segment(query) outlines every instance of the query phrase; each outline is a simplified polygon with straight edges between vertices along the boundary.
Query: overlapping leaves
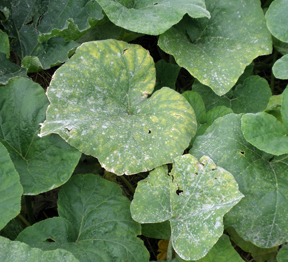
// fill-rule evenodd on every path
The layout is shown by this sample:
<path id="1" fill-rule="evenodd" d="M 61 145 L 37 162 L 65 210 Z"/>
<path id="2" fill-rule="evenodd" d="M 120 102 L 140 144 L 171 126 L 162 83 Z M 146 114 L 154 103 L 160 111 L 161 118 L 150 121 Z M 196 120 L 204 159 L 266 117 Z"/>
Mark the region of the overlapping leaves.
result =
<path id="1" fill-rule="evenodd" d="M 223 226 L 222 221 L 224 214 L 228 212 L 234 205 L 238 203 L 243 196 L 238 190 L 238 186 L 231 174 L 225 170 L 216 166 L 210 158 L 206 157 L 202 157 L 199 162 L 196 158 L 188 154 L 175 159 L 173 169 L 168 177 L 166 166 L 160 167 L 151 172 L 148 178 L 139 182 L 131 206 L 131 212 L 133 219 L 141 223 L 150 223 L 161 222 L 169 219 L 171 226 L 171 236 L 173 248 L 180 257 L 186 260 L 195 260 L 205 256 L 217 241 L 223 232 Z"/>
<path id="2" fill-rule="evenodd" d="M 120 262 L 125 261 L 137 262 L 148 261 L 149 255 L 143 243 L 136 235 L 140 235 L 141 229 L 140 225 L 132 220 L 129 210 L 130 203 L 128 199 L 121 195 L 121 190 L 119 186 L 101 178 L 97 175 L 87 174 L 89 175 L 75 175 L 61 189 L 59 193 L 58 206 L 59 217 L 47 219 L 27 228 L 21 232 L 17 239 L 28 244 L 32 247 L 37 247 L 43 250 L 55 250 L 59 248 L 64 249 L 72 253 L 78 260 L 83 262 L 102 261 Z"/>
<path id="3" fill-rule="evenodd" d="M 56 71 L 47 93 L 51 103 L 47 111 L 47 118 L 42 125 L 41 136 L 51 133 L 57 133 L 73 146 L 82 152 L 96 157 L 104 168 L 119 175 L 124 174 L 133 174 L 152 169 L 163 164 L 170 162 L 184 151 L 196 130 L 196 121 L 193 109 L 183 96 L 171 89 L 165 87 L 157 91 L 147 100 L 147 96 L 152 93 L 155 83 L 155 70 L 153 61 L 145 49 L 141 47 L 114 40 L 104 40 L 106 41 L 91 42 L 83 44 L 69 61 Z"/>

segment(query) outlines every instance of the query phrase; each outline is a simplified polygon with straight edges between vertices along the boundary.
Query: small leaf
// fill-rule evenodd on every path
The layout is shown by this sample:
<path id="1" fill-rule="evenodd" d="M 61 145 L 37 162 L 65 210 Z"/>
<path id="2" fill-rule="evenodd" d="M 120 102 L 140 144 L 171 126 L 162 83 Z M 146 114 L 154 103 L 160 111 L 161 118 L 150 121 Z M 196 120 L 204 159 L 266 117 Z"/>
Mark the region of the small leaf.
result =
<path id="1" fill-rule="evenodd" d="M 130 208 L 133 219 L 141 223 L 153 223 L 169 219 L 171 226 L 171 235 L 173 248 L 180 257 L 186 260 L 195 260 L 205 256 L 217 241 L 223 232 L 222 217 L 244 196 L 238 191 L 238 187 L 233 177 L 230 173 L 221 168 L 216 166 L 211 159 L 205 156 L 201 158 L 199 162 L 190 154 L 175 158 L 173 169 L 169 176 L 163 166 L 156 169 L 145 179 L 139 182 Z M 151 212 L 146 212 L 148 207 Z"/>
<path id="2" fill-rule="evenodd" d="M 288 54 L 286 55 L 285 55 L 276 61 L 272 68 L 273 73 L 276 78 L 281 79 L 288 79 Z"/>
<path id="3" fill-rule="evenodd" d="M 288 132 L 286 128 L 273 116 L 263 112 L 255 114 L 247 114 L 242 117 L 241 122 L 241 128 L 244 136 L 247 141 L 257 148 L 266 152 L 270 154 L 277 155 L 288 154 Z"/>
<path id="4" fill-rule="evenodd" d="M 272 2 L 267 11 L 265 17 L 267 21 L 267 26 L 271 33 L 278 39 L 284 42 L 288 42 L 288 26 L 287 28 L 288 20 L 287 14 L 288 10 L 288 0 L 278 0 Z"/>
<path id="5" fill-rule="evenodd" d="M 193 109 L 185 99 L 177 92 L 168 88 L 163 88 L 157 91 L 147 100 L 147 96 L 152 93 L 155 82 L 155 70 L 153 61 L 146 50 L 136 45 L 130 45 L 124 42 L 113 40 L 83 43 L 77 50 L 76 54 L 66 63 L 58 69 L 54 75 L 48 90 L 47 94 L 51 103 L 47 111 L 47 118 L 42 125 L 41 136 L 56 132 L 69 143 L 84 153 L 97 157 L 102 166 L 109 171 L 118 175 L 127 174 L 133 174 L 149 170 L 172 161 L 176 156 L 181 155 L 188 145 L 190 140 L 196 131 L 196 121 Z"/>
<path id="6" fill-rule="evenodd" d="M 216 1 L 210 0 L 205 2 L 208 10 L 211 14 L 211 18 L 192 19 L 187 16 L 178 24 L 161 35 L 158 42 L 159 47 L 167 53 L 173 55 L 178 65 L 186 69 L 203 84 L 209 86 L 218 95 L 224 95 L 233 87 L 244 70 L 257 56 L 271 53 L 272 49 L 272 43 L 270 34 L 266 27 L 263 11 L 258 0 L 232 1 L 227 0 L 223 1 Z"/>
<path id="7" fill-rule="evenodd" d="M 62 249 L 58 249 L 54 251 L 43 251 L 37 248 L 32 248 L 26 244 L 16 241 L 11 241 L 5 238 L 0 237 L 0 262 L 23 261 L 28 262 L 43 261 L 64 262 L 62 261 L 69 262 L 75 262 L 80 261 L 74 257 L 71 253 L 66 251 Z"/>
<path id="8" fill-rule="evenodd" d="M 7 59 L 10 57 L 10 48 L 9 39 L 7 34 L 1 30 L 0 31 L 0 52 L 5 54 Z"/>
<path id="9" fill-rule="evenodd" d="M 129 210 L 130 202 L 126 197 L 122 196 L 120 186 L 101 178 L 97 175 L 88 174 L 86 175 L 75 175 L 62 187 L 59 193 L 58 206 L 59 217 L 50 218 L 37 223 L 21 232 L 17 239 L 28 244 L 32 247 L 37 247 L 43 250 L 54 250 L 59 248 L 67 250 L 73 254 L 80 261 L 87 262 L 98 261 L 96 262 L 148 261 L 149 254 L 141 240 L 136 236 L 141 234 L 141 228 L 139 224 L 132 220 Z M 46 241 L 48 239 L 54 240 L 52 242 Z"/>
<path id="10" fill-rule="evenodd" d="M 66 182 L 70 177 L 81 156 L 80 152 L 73 148 L 57 135 L 53 135 L 43 138 L 37 137 L 40 129 L 39 123 L 45 119 L 45 113 L 48 105 L 48 101 L 43 89 L 37 84 L 30 80 L 23 78 L 14 78 L 5 86 L 0 87 L 0 103 L 1 107 L 0 114 L 0 125 L 1 129 L 0 138 L 0 142 L 6 147 L 17 170 L 20 176 L 20 180 L 24 190 L 24 194 L 38 194 L 50 190 L 59 186 Z"/>
<path id="11" fill-rule="evenodd" d="M 277 257 L 277 261 L 280 262 L 287 262 L 288 252 L 288 246 L 287 244 L 283 246 L 280 250 Z"/>
<path id="12" fill-rule="evenodd" d="M 19 176 L 15 169 L 8 152 L 4 146 L 0 142 L 0 202 L 0 210 L 1 214 L 0 219 L 0 230 L 12 219 L 20 212 L 21 206 L 21 198 L 23 191 L 20 181 Z"/>
<path id="13" fill-rule="evenodd" d="M 225 215 L 224 221 L 227 226 L 233 226 L 242 238 L 262 248 L 270 248 L 279 245 L 288 240 L 287 236 L 288 232 L 286 218 L 288 215 L 288 195 L 287 180 L 288 174 L 287 170 L 288 160 L 287 155 L 278 157 L 270 155 L 259 150 L 246 141 L 241 130 L 241 115 L 229 114 L 214 121 L 212 125 L 207 129 L 204 135 L 196 138 L 190 153 L 198 157 L 204 154 L 212 158 L 216 164 L 223 167 L 227 170 L 232 173 L 239 185 L 239 189 L 245 196 L 230 212 Z"/>
<path id="14" fill-rule="evenodd" d="M 210 14 L 206 9 L 204 0 L 179 0 L 176 2 L 173 0 L 140 0 L 136 1 L 128 0 L 130 1 L 114 0 L 98 0 L 98 2 L 101 6 L 111 21 L 115 24 L 126 29 L 140 33 L 154 35 L 158 35 L 164 32 L 172 26 L 180 21 L 183 16 L 187 13 L 192 17 L 197 18 L 202 17 L 206 17 L 210 18 Z"/>

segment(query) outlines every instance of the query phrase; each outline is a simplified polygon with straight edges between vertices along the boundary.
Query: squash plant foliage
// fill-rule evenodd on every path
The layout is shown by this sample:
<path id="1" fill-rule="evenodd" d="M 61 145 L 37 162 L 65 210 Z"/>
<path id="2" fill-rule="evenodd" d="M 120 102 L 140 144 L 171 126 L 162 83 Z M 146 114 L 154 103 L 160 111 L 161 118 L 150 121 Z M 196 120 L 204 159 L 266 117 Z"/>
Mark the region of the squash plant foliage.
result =
<path id="1" fill-rule="evenodd" d="M 228 261 L 287 261 L 288 173 L 288 48 L 288 0 L 244 0 L 238 1 L 222 0 L 49 0 L 0 0 L 0 261 L 115 261 L 142 262 L 156 260 L 157 241 L 168 239 L 166 261 Z M 45 205 L 54 202 L 53 212 L 47 213 Z M 44 207 L 40 200 L 46 197 Z"/>

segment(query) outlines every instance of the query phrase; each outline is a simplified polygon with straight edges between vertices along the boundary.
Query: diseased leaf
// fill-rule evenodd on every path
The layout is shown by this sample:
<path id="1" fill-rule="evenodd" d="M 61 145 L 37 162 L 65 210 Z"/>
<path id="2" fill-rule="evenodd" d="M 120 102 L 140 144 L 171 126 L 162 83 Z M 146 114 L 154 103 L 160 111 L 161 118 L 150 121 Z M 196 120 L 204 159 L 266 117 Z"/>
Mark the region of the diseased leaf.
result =
<path id="1" fill-rule="evenodd" d="M 245 196 L 229 213 L 225 215 L 224 221 L 227 226 L 233 226 L 242 238 L 262 248 L 269 248 L 274 247 L 286 241 L 288 233 L 286 219 L 288 212 L 288 191 L 287 170 L 288 160 L 287 155 L 275 157 L 257 149 L 245 140 L 241 130 L 241 115 L 229 114 L 214 121 L 212 125 L 207 129 L 204 135 L 196 138 L 190 153 L 198 157 L 206 154 L 215 161 L 216 165 L 221 166 L 233 174 L 238 184 L 240 190 Z"/>
<path id="2" fill-rule="evenodd" d="M 288 79 L 288 54 L 286 55 L 285 55 L 276 61 L 272 68 L 273 73 L 276 78 L 281 79 Z"/>
<path id="3" fill-rule="evenodd" d="M 251 63 L 253 59 L 260 55 L 270 54 L 272 50 L 272 43 L 270 34 L 266 27 L 263 13 L 259 0 L 231 1 L 228 0 L 222 1 L 206 0 L 207 9 L 211 14 L 211 18 L 194 19 L 187 16 L 178 24 L 161 35 L 158 42 L 159 47 L 166 52 L 173 55 L 178 65 L 186 69 L 203 84 L 209 86 L 218 96 L 223 95 L 229 91 L 235 84 L 245 68 Z"/>
<path id="4" fill-rule="evenodd" d="M 56 132 L 69 143 L 84 153 L 97 157 L 102 166 L 107 170 L 118 175 L 127 174 L 133 174 L 149 170 L 172 161 L 175 157 L 182 154 L 196 131 L 196 121 L 193 109 L 185 99 L 178 93 L 168 88 L 163 88 L 155 93 L 147 100 L 147 96 L 152 93 L 155 82 L 155 70 L 153 62 L 147 51 L 141 47 L 114 40 L 107 40 L 96 42 L 91 42 L 81 45 L 74 56 L 65 64 L 58 69 L 54 75 L 47 93 L 50 103 L 47 112 L 47 118 L 42 125 L 41 136 Z"/>
<path id="5" fill-rule="evenodd" d="M 288 20 L 287 14 L 288 10 L 288 0 L 277 0 L 272 2 L 267 11 L 265 15 L 265 17 L 267 21 L 267 26 L 271 33 L 278 39 L 284 42 L 288 42 L 288 26 L 287 28 Z"/>
<path id="6" fill-rule="evenodd" d="M 17 76 L 22 77 L 27 77 L 26 72 L 27 74 L 27 70 L 26 68 L 22 68 L 8 60 L 5 54 L 0 52 L 0 62 L 1 60 L 0 67 L 0 85 L 4 85 L 8 83 L 9 79 L 10 79 Z"/>
<path id="7" fill-rule="evenodd" d="M 217 241 L 223 232 L 222 218 L 243 196 L 238 190 L 238 186 L 231 174 L 225 170 L 216 166 L 210 158 L 203 156 L 198 163 L 198 160 L 190 154 L 178 157 L 174 161 L 174 166 L 169 176 L 164 167 L 160 167 L 151 172 L 148 178 L 139 182 L 130 208 L 133 219 L 141 223 L 151 223 L 160 222 L 169 219 L 171 226 L 171 235 L 173 248 L 180 257 L 186 260 L 195 260 L 205 256 Z M 148 208 L 151 212 L 146 212 Z"/>
<path id="8" fill-rule="evenodd" d="M 132 220 L 129 210 L 130 203 L 128 199 L 121 195 L 121 190 L 119 186 L 101 178 L 97 175 L 87 174 L 89 175 L 75 175 L 62 187 L 59 193 L 58 206 L 59 217 L 50 218 L 37 223 L 21 232 L 17 239 L 28 244 L 32 247 L 37 247 L 43 250 L 54 250 L 59 248 L 67 250 L 73 254 L 80 261 L 87 262 L 98 261 L 109 262 L 136 261 L 140 262 L 149 260 L 149 254 L 141 240 L 136 236 L 141 234 L 141 228 L 139 224 Z M 48 239 L 55 241 L 50 243 Z"/>
<path id="9" fill-rule="evenodd" d="M 53 135 L 43 138 L 38 137 L 38 133 L 40 128 L 39 123 L 45 119 L 45 114 L 48 103 L 47 99 L 42 88 L 31 80 L 23 78 L 14 78 L 5 86 L 0 87 L 0 125 L 1 129 L 0 138 L 0 142 L 6 147 L 17 170 L 20 176 L 20 180 L 24 190 L 24 194 L 38 194 L 50 190 L 59 186 L 66 182 L 70 177 L 81 155 L 81 153 L 69 145 L 57 135 Z"/>
<path id="10" fill-rule="evenodd" d="M 20 181 L 18 173 L 17 173 L 13 164 L 11 160 L 8 152 L 4 146 L 0 142 L 0 202 L 0 210 L 1 214 L 0 219 L 0 230 L 12 219 L 20 212 L 21 206 L 21 198 L 23 191 Z"/>
<path id="11" fill-rule="evenodd" d="M 248 77 L 244 80 L 242 84 L 236 85 L 234 89 L 230 90 L 230 92 L 222 96 L 216 95 L 209 87 L 202 84 L 197 81 L 193 85 L 193 90 L 201 95 L 204 101 L 206 109 L 209 110 L 217 106 L 225 106 L 232 109 L 234 113 L 254 113 L 265 110 L 271 96 L 271 91 L 267 80 L 258 76 L 253 75 Z"/>
<path id="12" fill-rule="evenodd" d="M 0 237 L 0 258 L 1 262 L 22 261 L 28 262 L 43 261 L 64 262 L 62 261 L 69 262 L 75 262 L 80 261 L 74 257 L 71 253 L 66 251 L 62 249 L 58 249 L 54 251 L 43 251 L 36 248 L 32 248 L 24 243 L 16 241 L 11 241 L 3 237 Z"/>
<path id="13" fill-rule="evenodd" d="M 140 1 L 128 0 L 125 1 L 121 0 L 97 0 L 111 21 L 115 24 L 126 29 L 140 33 L 154 35 L 158 35 L 164 32 L 172 26 L 180 21 L 181 19 L 186 13 L 195 18 L 204 17 L 210 18 L 210 14 L 206 9 L 204 0 L 179 0 L 176 2 L 173 0 L 138 0 Z"/>
<path id="14" fill-rule="evenodd" d="M 243 240 L 237 233 L 235 229 L 232 227 L 230 227 L 225 229 L 228 233 L 230 237 L 234 244 L 235 244 L 239 247 L 244 251 L 248 253 L 251 253 L 253 257 L 255 262 L 259 262 L 274 261 L 273 258 L 275 258 L 278 250 L 278 246 L 277 246 L 273 248 L 269 248 L 267 249 L 258 247 L 251 243 L 251 242 Z"/>

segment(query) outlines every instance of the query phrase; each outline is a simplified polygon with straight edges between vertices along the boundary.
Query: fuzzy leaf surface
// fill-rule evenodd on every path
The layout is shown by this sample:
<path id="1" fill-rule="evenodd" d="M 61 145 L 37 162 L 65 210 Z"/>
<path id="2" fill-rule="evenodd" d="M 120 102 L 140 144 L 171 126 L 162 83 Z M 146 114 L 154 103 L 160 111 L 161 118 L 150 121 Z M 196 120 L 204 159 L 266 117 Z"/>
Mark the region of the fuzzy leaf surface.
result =
<path id="1" fill-rule="evenodd" d="M 262 9 L 258 0 L 231 1 L 227 0 L 223 1 L 218 1 L 210 0 L 206 1 L 207 9 L 211 14 L 211 18 L 193 19 L 187 16 L 178 24 L 170 29 L 160 36 L 158 43 L 159 47 L 167 53 L 173 55 L 178 65 L 186 69 L 203 84 L 209 86 L 219 96 L 223 95 L 229 91 L 234 85 L 244 70 L 257 56 L 271 53 L 272 49 L 271 35 L 267 29 Z"/>
<path id="2" fill-rule="evenodd" d="M 238 190 L 238 186 L 232 175 L 224 169 L 217 167 L 210 158 L 204 156 L 199 161 L 190 154 L 175 158 L 173 168 L 169 176 L 161 167 L 154 170 L 146 179 L 139 182 L 131 206 L 131 212 L 133 219 L 141 223 L 150 223 L 161 222 L 165 219 L 169 219 L 171 226 L 171 235 L 173 248 L 180 257 L 186 260 L 195 260 L 204 257 L 217 241 L 223 232 L 223 217 L 234 205 L 238 203 L 243 196 Z M 147 212 L 148 207 L 151 212 Z"/>
<path id="3" fill-rule="evenodd" d="M 58 136 L 54 134 L 48 137 L 43 138 L 37 137 L 40 129 L 39 125 L 45 118 L 45 113 L 48 105 L 48 101 L 41 86 L 26 78 L 14 78 L 5 86 L 0 87 L 0 126 L 1 130 L 0 137 L 0 142 L 6 147 L 17 170 L 20 176 L 20 180 L 24 190 L 24 194 L 38 194 L 50 190 L 59 186 L 66 182 L 70 177 L 81 155 L 81 153 L 71 146 Z"/>
<path id="4" fill-rule="evenodd" d="M 193 147 L 190 151 L 195 157 L 199 157 L 205 154 L 214 160 L 217 165 L 221 166 L 233 174 L 238 184 L 240 191 L 246 196 L 225 216 L 224 221 L 227 226 L 233 226 L 242 238 L 262 248 L 270 248 L 287 241 L 288 232 L 285 219 L 288 214 L 288 183 L 287 178 L 288 174 L 287 170 L 288 160 L 287 155 L 275 157 L 259 150 L 246 141 L 241 130 L 241 115 L 229 114 L 214 121 L 202 136 L 198 136 L 195 140 Z"/>
<path id="5" fill-rule="evenodd" d="M 130 202 L 126 197 L 122 196 L 120 186 L 101 178 L 97 175 L 88 174 L 86 175 L 75 175 L 62 187 L 59 193 L 58 206 L 59 217 L 50 218 L 37 223 L 21 232 L 17 239 L 28 244 L 32 247 L 37 247 L 43 250 L 54 250 L 58 248 L 67 250 L 73 254 L 79 261 L 88 262 L 97 261 L 110 262 L 135 261 L 140 262 L 149 260 L 149 254 L 141 240 L 136 236 L 141 234 L 141 228 L 139 224 L 132 220 L 129 210 Z M 47 239 L 51 239 L 55 242 L 48 242 Z"/>
<path id="6" fill-rule="evenodd" d="M 153 61 L 146 50 L 136 45 L 130 45 L 124 42 L 113 40 L 104 40 L 106 41 L 91 42 L 81 45 L 73 57 L 56 71 L 47 92 L 50 103 L 47 112 L 47 118 L 42 125 L 41 136 L 53 133 L 57 133 L 73 146 L 83 153 L 97 157 L 102 166 L 109 171 L 118 175 L 127 174 L 133 174 L 149 170 L 169 162 L 182 153 L 195 133 L 197 124 L 194 111 L 185 98 L 175 91 L 165 87 L 157 91 L 147 100 L 147 96 L 152 93 L 155 83 L 155 70 Z"/>
<path id="7" fill-rule="evenodd" d="M 265 15 L 265 17 L 267 21 L 267 26 L 271 33 L 278 39 L 284 42 L 288 42 L 288 26 L 287 28 L 288 20 L 287 14 L 288 10 L 288 0 L 276 0 L 278 1 L 273 1 L 269 7 Z"/>
<path id="8" fill-rule="evenodd" d="M 61 262 L 65 261 L 66 262 L 78 262 L 79 260 L 74 257 L 71 253 L 66 251 L 62 249 L 58 249 L 54 251 L 43 251 L 37 248 L 32 248 L 26 244 L 16 241 L 10 241 L 10 240 L 0 236 L 0 258 L 1 262 L 21 261 L 30 262 L 41 261 L 45 262 L 46 261 Z"/>
<path id="9" fill-rule="evenodd" d="M 23 189 L 20 183 L 19 175 L 16 171 L 8 152 L 4 146 L 0 142 L 0 202 L 0 209 L 1 213 L 0 220 L 0 230 L 12 219 L 20 212 L 21 206 L 20 207 L 21 202 L 21 198 L 23 191 Z"/>
<path id="10" fill-rule="evenodd" d="M 98 0 L 98 2 L 101 6 L 111 21 L 115 24 L 126 29 L 140 33 L 154 35 L 158 35 L 169 29 L 170 27 L 179 22 L 186 13 L 195 18 L 204 17 L 210 18 L 210 14 L 206 9 L 204 0 L 179 0 L 176 2 L 173 0 L 140 0 L 136 1 L 132 0 L 115 0 L 117 1 L 109 0 Z"/>

